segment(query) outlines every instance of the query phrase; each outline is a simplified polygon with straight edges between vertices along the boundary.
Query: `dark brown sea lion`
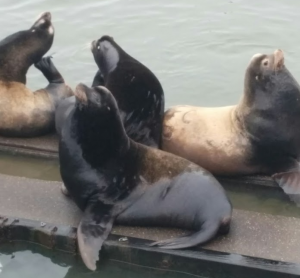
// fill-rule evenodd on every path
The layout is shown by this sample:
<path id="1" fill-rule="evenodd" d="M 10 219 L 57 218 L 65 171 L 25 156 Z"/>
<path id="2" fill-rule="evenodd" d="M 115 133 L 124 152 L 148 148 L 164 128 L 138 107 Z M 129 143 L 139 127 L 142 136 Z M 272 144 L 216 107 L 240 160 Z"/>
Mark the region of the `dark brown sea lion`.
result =
<path id="1" fill-rule="evenodd" d="M 76 89 L 76 104 L 66 119 L 61 131 L 59 150 L 60 170 L 63 181 L 69 193 L 79 207 L 84 213 L 77 232 L 80 253 L 83 260 L 89 269 L 95 270 L 99 251 L 110 232 L 114 222 L 125 225 L 162 226 L 184 228 L 196 231 L 190 235 L 153 243 L 152 246 L 158 246 L 162 248 L 175 249 L 191 247 L 209 241 L 219 232 L 225 233 L 229 231 L 232 210 L 232 206 L 219 182 L 208 172 L 202 168 L 180 157 L 134 142 L 126 134 L 117 104 L 113 96 L 106 88 L 102 86 L 91 88 L 79 83 Z"/>
<path id="2" fill-rule="evenodd" d="M 299 165 L 300 151 L 300 86 L 286 67 L 284 63 L 284 53 L 280 50 L 276 50 L 272 55 L 258 54 L 253 56 L 245 72 L 244 94 L 239 104 L 234 106 L 210 108 L 187 106 L 175 106 L 166 111 L 164 120 L 162 149 L 183 157 L 198 164 L 214 174 L 225 175 L 268 174 L 273 176 L 275 180 L 296 203 L 300 204 L 300 169 Z"/>
<path id="3" fill-rule="evenodd" d="M 164 94 L 162 86 L 157 78 L 151 70 L 124 51 L 116 42 L 112 37 L 106 35 L 92 42 L 92 51 L 95 61 L 98 66 L 99 70 L 96 74 L 92 86 L 102 85 L 109 89 L 117 101 L 118 105 L 127 135 L 133 140 L 140 143 L 157 148 L 159 148 L 161 144 L 162 123 L 164 114 Z"/>
<path id="4" fill-rule="evenodd" d="M 16 137 L 31 137 L 46 134 L 54 129 L 54 112 L 58 102 L 63 98 L 72 95 L 72 91 L 64 82 L 64 80 L 51 61 L 50 57 L 42 58 L 45 53 L 51 48 L 54 36 L 54 28 L 51 22 L 51 14 L 45 11 L 36 21 L 30 29 L 15 33 L 7 37 L 0 42 L 0 135 Z M 29 67 L 34 64 L 42 72 L 49 82 L 49 85 L 44 89 L 32 92 L 26 87 L 26 75 Z"/>

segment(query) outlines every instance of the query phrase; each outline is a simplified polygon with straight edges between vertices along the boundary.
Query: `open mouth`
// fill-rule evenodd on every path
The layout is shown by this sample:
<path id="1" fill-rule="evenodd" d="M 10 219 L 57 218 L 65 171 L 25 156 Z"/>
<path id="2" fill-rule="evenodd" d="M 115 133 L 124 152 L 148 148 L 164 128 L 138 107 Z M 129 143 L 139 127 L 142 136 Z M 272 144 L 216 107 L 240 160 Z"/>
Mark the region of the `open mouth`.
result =
<path id="1" fill-rule="evenodd" d="M 91 42 L 91 50 L 94 51 L 97 49 L 97 40 L 95 40 Z"/>

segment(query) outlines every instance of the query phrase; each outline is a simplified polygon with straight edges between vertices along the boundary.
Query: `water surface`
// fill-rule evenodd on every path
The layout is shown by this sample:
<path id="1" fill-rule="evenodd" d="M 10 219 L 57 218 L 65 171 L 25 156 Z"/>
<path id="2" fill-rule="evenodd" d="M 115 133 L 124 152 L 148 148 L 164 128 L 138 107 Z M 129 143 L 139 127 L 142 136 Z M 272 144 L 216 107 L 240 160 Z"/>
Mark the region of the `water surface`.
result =
<path id="1" fill-rule="evenodd" d="M 166 278 L 208 278 L 210 277 L 199 276 L 190 274 L 184 271 L 176 271 L 168 269 L 150 267 L 146 265 L 140 265 L 136 262 L 134 263 L 126 262 L 105 258 L 102 255 L 100 263 L 97 266 L 97 270 L 94 272 L 89 271 L 84 265 L 80 257 L 66 253 L 61 253 L 44 248 L 34 244 L 24 243 L 17 243 L 5 244 L 0 246 L 0 277 L 9 278 L 21 277 L 24 278 L 32 278 L 36 277 L 47 278 L 106 278 L 157 278 L 161 277 Z"/>
<path id="2" fill-rule="evenodd" d="M 111 35 L 128 53 L 149 67 L 157 76 L 161 82 L 165 91 L 167 107 L 177 104 L 191 104 L 207 106 L 214 106 L 234 104 L 240 99 L 243 88 L 243 77 L 245 69 L 252 55 L 258 52 L 271 52 L 277 48 L 282 48 L 286 55 L 288 66 L 295 76 L 300 77 L 300 55 L 299 48 L 300 38 L 298 34 L 300 23 L 300 2 L 296 0 L 255 0 L 251 1 L 241 0 L 163 0 L 146 0 L 142 1 L 134 0 L 91 0 L 87 1 L 71 0 L 23 0 L 0 0 L 1 19 L 0 38 L 22 29 L 29 27 L 41 11 L 51 11 L 56 32 L 54 42 L 49 54 L 54 53 L 54 61 L 68 83 L 74 87 L 79 81 L 91 84 L 96 68 L 92 55 L 88 47 L 89 43 L 105 34 Z M 45 85 L 47 80 L 32 66 L 28 78 L 28 86 L 36 89 Z"/>

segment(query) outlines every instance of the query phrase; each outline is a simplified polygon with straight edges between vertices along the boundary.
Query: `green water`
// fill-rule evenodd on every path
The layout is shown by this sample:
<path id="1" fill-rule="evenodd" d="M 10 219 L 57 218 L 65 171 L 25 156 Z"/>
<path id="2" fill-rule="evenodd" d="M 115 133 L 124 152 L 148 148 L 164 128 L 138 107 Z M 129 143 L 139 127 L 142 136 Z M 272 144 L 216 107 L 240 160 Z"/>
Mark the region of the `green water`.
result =
<path id="1" fill-rule="evenodd" d="M 58 160 L 54 159 L 47 159 L 16 155 L 0 152 L 0 173 L 12 176 L 18 176 L 25 177 L 33 179 L 39 179 L 53 181 L 60 181 L 61 177 L 59 171 L 59 167 Z"/>
<path id="2" fill-rule="evenodd" d="M 32 278 L 36 277 L 47 278 L 94 278 L 98 277 L 105 278 L 157 278 L 161 277 L 166 278 L 191 278 L 189 277 L 210 278 L 208 277 L 192 275 L 188 273 L 151 267 L 139 265 L 138 264 L 119 261 L 111 259 L 103 258 L 98 267 L 97 271 L 93 272 L 87 270 L 79 257 L 66 253 L 60 253 L 43 248 L 37 245 L 25 243 L 11 243 L 11 244 L 0 245 L 0 277 L 9 278 L 21 277 L 24 278 Z"/>
<path id="3" fill-rule="evenodd" d="M 214 106 L 235 104 L 241 97 L 244 71 L 251 56 L 257 52 L 268 53 L 279 47 L 284 50 L 287 66 L 296 78 L 300 78 L 300 53 L 299 48 L 300 0 L 254 0 L 250 1 L 234 0 L 166 0 L 162 1 L 154 0 L 122 0 L 92 0 L 86 1 L 72 0 L 0 0 L 0 38 L 24 28 L 29 28 L 40 12 L 51 11 L 56 32 L 53 46 L 49 53 L 54 55 L 54 62 L 69 84 L 74 87 L 79 81 L 90 84 L 97 69 L 88 45 L 93 40 L 105 34 L 111 35 L 126 51 L 146 65 L 157 75 L 163 86 L 166 98 L 166 107 L 178 104 L 187 104 L 209 106 Z M 20 250 L 12 246 L 0 249 L 0 277 L 61 277 L 96 277 L 86 272 L 79 262 L 73 261 L 68 265 L 60 255 L 56 261 L 50 254 L 46 255 L 40 250 Z M 0 154 L 0 173 L 51 180 L 59 180 L 57 161 L 48 161 Z M 299 216 L 299 209 L 293 205 L 274 198 L 238 192 L 228 192 L 235 207 L 266 212 L 275 214 Z M 115 264 L 109 263 L 100 270 L 97 277 L 157 277 L 154 273 L 143 268 L 124 270 Z M 28 85 L 32 90 L 46 86 L 46 80 L 33 66 L 27 76 Z M 186 277 L 173 273 L 162 277 Z M 15 248 L 6 254 L 5 248 Z"/>

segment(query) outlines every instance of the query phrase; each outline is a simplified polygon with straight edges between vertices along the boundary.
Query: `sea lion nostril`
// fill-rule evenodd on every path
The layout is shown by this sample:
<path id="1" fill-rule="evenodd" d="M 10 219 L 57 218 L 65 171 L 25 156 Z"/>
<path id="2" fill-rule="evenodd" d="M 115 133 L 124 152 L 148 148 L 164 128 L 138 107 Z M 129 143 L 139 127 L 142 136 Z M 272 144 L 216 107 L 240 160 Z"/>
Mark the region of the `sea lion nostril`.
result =
<path id="1" fill-rule="evenodd" d="M 43 18 L 50 21 L 51 19 L 51 13 L 49 12 L 45 12 L 42 16 Z"/>
<path id="2" fill-rule="evenodd" d="M 51 14 L 50 12 L 42 12 L 37 18 L 37 20 L 42 19 L 46 20 L 51 21 L 51 17 L 52 19 Z"/>

